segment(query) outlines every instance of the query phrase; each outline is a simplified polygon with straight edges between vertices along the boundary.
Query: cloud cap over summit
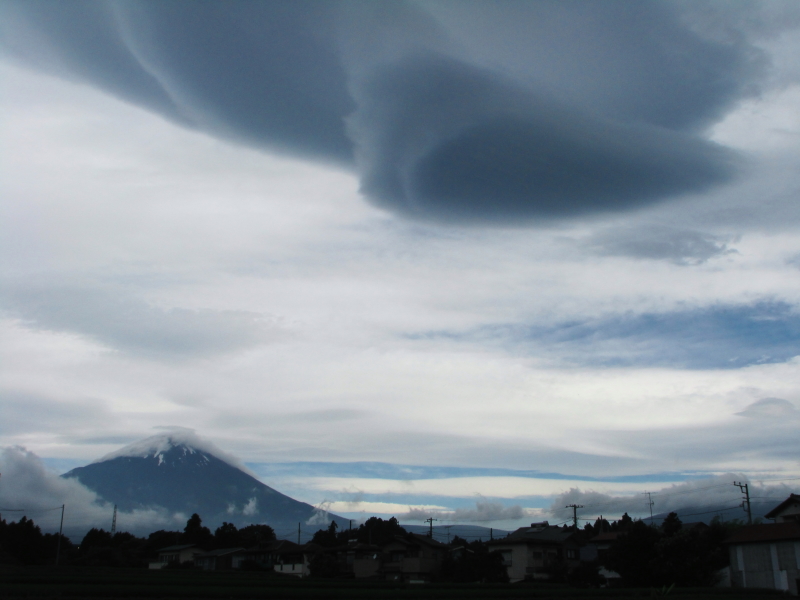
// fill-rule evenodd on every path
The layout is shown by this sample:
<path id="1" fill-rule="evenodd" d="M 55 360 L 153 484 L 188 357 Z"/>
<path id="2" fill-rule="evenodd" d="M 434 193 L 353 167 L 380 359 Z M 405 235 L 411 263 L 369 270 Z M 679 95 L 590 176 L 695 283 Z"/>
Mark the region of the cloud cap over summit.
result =
<path id="1" fill-rule="evenodd" d="M 703 131 L 742 98 L 755 92 L 767 67 L 745 36 L 722 36 L 707 30 L 678 4 L 626 2 L 597 5 L 573 2 L 488 3 L 328 2 L 59 2 L 43 1 L 6 2 L 0 10 L 0 36 L 3 54 L 66 78 L 84 81 L 183 125 L 244 144 L 342 165 L 359 173 L 362 192 L 376 205 L 413 218 L 443 222 L 516 224 L 601 211 L 626 210 L 689 193 L 701 192 L 732 179 L 739 166 L 731 153 L 705 139 Z"/>

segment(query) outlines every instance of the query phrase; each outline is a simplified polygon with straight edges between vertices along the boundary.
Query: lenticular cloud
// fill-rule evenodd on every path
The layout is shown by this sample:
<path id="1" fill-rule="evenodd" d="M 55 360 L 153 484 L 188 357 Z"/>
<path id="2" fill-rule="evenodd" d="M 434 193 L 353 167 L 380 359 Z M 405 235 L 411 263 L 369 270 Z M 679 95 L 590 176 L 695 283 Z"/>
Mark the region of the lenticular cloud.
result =
<path id="1" fill-rule="evenodd" d="M 599 211 L 625 210 L 719 185 L 733 178 L 739 165 L 731 153 L 703 138 L 703 130 L 757 85 L 763 68 L 756 51 L 738 37 L 703 36 L 676 4 L 629 2 L 591 5 L 571 2 L 492 3 L 321 2 L 117 2 L 25 0 L 5 2 L 0 9 L 0 46 L 7 57 L 63 77 L 87 82 L 176 122 L 234 142 L 340 165 L 358 173 L 363 194 L 376 205 L 412 218 L 446 222 L 516 224 Z M 472 40 L 484 48 L 476 54 Z"/>

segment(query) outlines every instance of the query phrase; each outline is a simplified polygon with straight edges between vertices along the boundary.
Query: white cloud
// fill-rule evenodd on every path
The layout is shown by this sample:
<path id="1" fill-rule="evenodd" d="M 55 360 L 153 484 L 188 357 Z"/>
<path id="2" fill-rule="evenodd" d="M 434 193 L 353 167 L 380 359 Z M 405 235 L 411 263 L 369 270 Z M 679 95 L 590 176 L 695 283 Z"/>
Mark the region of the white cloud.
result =
<path id="1" fill-rule="evenodd" d="M 60 506 L 64 505 L 64 531 L 67 536 L 81 536 L 93 527 L 110 529 L 113 506 L 98 499 L 97 495 L 74 479 L 65 479 L 46 470 L 40 459 L 31 452 L 19 447 L 5 447 L 0 454 L 0 470 L 2 477 L 0 488 L 0 505 L 4 506 L 3 517 L 7 520 L 17 520 L 23 516 L 30 518 L 45 531 L 57 531 L 61 514 Z M 117 518 L 118 530 L 135 532 L 140 534 L 162 528 L 179 529 L 182 525 L 182 515 L 172 515 L 162 510 L 146 509 L 148 510 L 120 511 Z"/>

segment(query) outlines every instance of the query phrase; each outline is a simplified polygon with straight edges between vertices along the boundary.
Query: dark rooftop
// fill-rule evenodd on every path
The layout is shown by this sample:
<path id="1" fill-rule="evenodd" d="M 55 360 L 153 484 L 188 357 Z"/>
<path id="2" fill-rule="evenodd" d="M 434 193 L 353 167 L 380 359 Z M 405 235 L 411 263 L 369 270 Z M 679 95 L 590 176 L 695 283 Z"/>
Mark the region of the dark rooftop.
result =
<path id="1" fill-rule="evenodd" d="M 727 544 L 739 544 L 789 540 L 796 540 L 800 541 L 800 523 L 792 522 L 782 523 L 760 524 L 742 527 L 734 532 L 725 542 Z"/>

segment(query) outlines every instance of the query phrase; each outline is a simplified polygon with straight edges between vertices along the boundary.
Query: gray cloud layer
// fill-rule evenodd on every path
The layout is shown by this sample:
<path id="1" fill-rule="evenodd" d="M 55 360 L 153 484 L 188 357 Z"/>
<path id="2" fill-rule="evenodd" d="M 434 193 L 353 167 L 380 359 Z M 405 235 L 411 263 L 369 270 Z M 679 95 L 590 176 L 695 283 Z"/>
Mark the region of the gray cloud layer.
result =
<path id="1" fill-rule="evenodd" d="M 200 357 L 239 350 L 275 339 L 280 334 L 273 324 L 257 314 L 240 311 L 191 310 L 180 308 L 161 308 L 127 296 L 119 291 L 96 286 L 18 284 L 7 280 L 0 296 L 0 304 L 7 314 L 22 319 L 29 326 L 35 329 L 78 332 L 116 349 L 148 357 L 170 356 L 180 358 Z"/>
<path id="2" fill-rule="evenodd" d="M 587 242 L 587 246 L 600 254 L 611 256 L 625 256 L 642 259 L 664 260 L 681 265 L 696 265 L 701 264 L 715 257 L 736 252 L 728 247 L 729 239 L 697 231 L 676 229 L 664 227 L 634 227 L 623 229 L 612 229 L 595 235 Z"/>
<path id="3" fill-rule="evenodd" d="M 489 522 L 507 520 L 515 520 L 523 518 L 527 512 L 519 505 L 506 506 L 500 502 L 494 502 L 486 500 L 477 500 L 474 508 L 458 508 L 452 511 L 435 511 L 416 508 L 412 508 L 406 513 L 398 515 L 399 519 L 406 521 L 424 521 L 430 518 L 448 521 L 463 522 Z"/>
<path id="4" fill-rule="evenodd" d="M 689 192 L 701 191 L 732 178 L 738 169 L 732 154 L 700 137 L 701 129 L 721 117 L 738 99 L 753 92 L 764 71 L 764 63 L 742 36 L 703 36 L 680 13 L 677 4 L 628 2 L 591 5 L 576 2 L 496 3 L 409 3 L 309 2 L 57 2 L 43 1 L 5 2 L 0 10 L 0 44 L 5 54 L 60 75 L 90 83 L 184 125 L 244 143 L 352 166 L 360 173 L 363 192 L 378 205 L 415 218 L 463 222 L 524 223 L 534 219 L 631 208 Z"/>
<path id="5" fill-rule="evenodd" d="M 713 517 L 716 509 L 728 519 L 744 517 L 744 511 L 740 509 L 742 498 L 741 490 L 732 484 L 734 480 L 747 482 L 749 478 L 739 473 L 727 473 L 723 475 L 676 484 L 651 492 L 650 498 L 654 501 L 653 511 L 656 515 L 676 510 L 684 521 L 697 521 Z M 580 514 L 592 516 L 588 521 L 593 521 L 596 515 L 604 515 L 611 519 L 616 519 L 626 512 L 635 517 L 644 517 L 649 514 L 648 497 L 641 493 L 628 496 L 617 496 L 573 488 L 556 497 L 549 510 L 554 519 L 566 520 L 572 516 L 572 508 L 564 508 L 571 504 L 581 504 Z M 750 479 L 750 493 L 754 503 L 759 505 L 758 511 L 763 514 L 763 507 L 773 507 L 785 499 L 795 489 L 787 484 L 754 482 Z M 710 511 L 704 515 L 696 513 Z"/>

